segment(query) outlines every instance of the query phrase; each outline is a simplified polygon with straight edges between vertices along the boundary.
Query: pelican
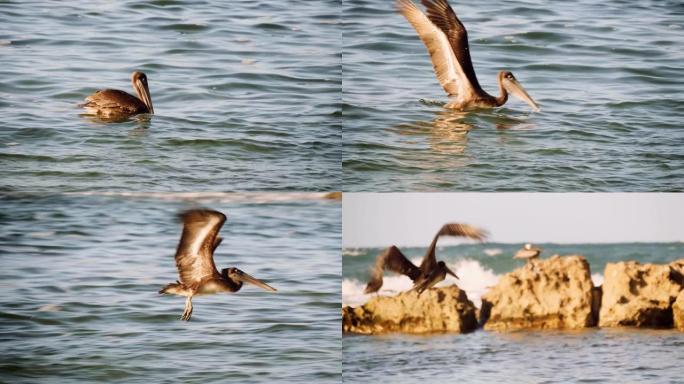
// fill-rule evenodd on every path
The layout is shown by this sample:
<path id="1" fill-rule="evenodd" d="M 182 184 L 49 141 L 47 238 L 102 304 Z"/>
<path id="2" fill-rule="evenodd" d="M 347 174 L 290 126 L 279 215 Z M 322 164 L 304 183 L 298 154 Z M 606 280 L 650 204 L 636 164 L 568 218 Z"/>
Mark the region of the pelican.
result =
<path id="1" fill-rule="evenodd" d="M 524 259 L 529 262 L 534 259 L 538 258 L 542 251 L 541 249 L 527 242 L 522 249 L 518 250 L 514 256 L 514 259 Z"/>
<path id="2" fill-rule="evenodd" d="M 132 72 L 131 79 L 133 87 L 138 97 L 136 97 L 124 91 L 112 89 L 107 89 L 99 90 L 86 98 L 85 102 L 82 106 L 86 108 L 89 113 L 107 118 L 129 117 L 128 116 L 145 113 L 154 114 L 154 110 L 148 86 L 147 77 L 143 72 Z"/>
<path id="3" fill-rule="evenodd" d="M 464 110 L 499 107 L 506 103 L 509 93 L 519 98 L 531 106 L 536 111 L 540 111 L 539 106 L 527 93 L 511 72 L 502 70 L 498 75 L 498 80 L 500 95 L 496 97 L 489 94 L 482 89 L 477 79 L 471 60 L 466 29 L 446 0 L 420 0 L 426 8 L 425 14 L 410 0 L 397 0 L 396 5 L 399 11 L 413 27 L 427 48 L 438 80 L 450 98 L 445 108 Z"/>
<path id="4" fill-rule="evenodd" d="M 440 236 L 459 236 L 484 241 L 486 237 L 486 231 L 465 224 L 449 223 L 444 225 L 434 237 L 419 267 L 408 260 L 396 246 L 391 246 L 378 256 L 365 289 L 366 294 L 376 292 L 383 286 L 383 273 L 385 269 L 408 276 L 414 283 L 412 290 L 416 290 L 419 294 L 445 279 L 447 274 L 458 277 L 443 261 L 437 262 L 435 256 L 436 245 Z"/>
<path id="5" fill-rule="evenodd" d="M 185 310 L 180 320 L 190 321 L 193 309 L 192 302 L 193 296 L 228 292 L 238 292 L 242 287 L 244 282 L 250 283 L 268 291 L 274 292 L 277 290 L 260 280 L 253 277 L 235 267 L 222 269 L 220 274 L 217 270 L 212 256 L 223 239 L 217 235 L 226 220 L 226 216 L 218 211 L 199 209 L 185 211 L 179 215 L 183 223 L 183 230 L 175 257 L 176 265 L 179 271 L 180 281 L 168 284 L 158 292 L 162 294 L 173 294 L 186 297 Z"/>

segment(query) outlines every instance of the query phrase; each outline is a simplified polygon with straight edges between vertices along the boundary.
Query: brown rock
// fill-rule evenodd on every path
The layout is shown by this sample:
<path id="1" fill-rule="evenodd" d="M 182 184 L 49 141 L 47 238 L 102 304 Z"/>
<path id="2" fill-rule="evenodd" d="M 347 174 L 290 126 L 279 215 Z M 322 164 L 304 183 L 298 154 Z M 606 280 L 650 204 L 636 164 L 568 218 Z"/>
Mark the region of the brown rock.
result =
<path id="1" fill-rule="evenodd" d="M 601 290 L 595 290 L 590 275 L 590 268 L 584 257 L 575 255 L 561 257 L 557 255 L 545 260 L 534 260 L 502 277 L 498 284 L 488 291 L 482 298 L 481 320 L 486 330 L 543 329 L 574 329 L 594 326 L 596 322 L 595 301 Z"/>
<path id="2" fill-rule="evenodd" d="M 684 331 L 684 290 L 681 290 L 674 303 L 672 308 L 673 312 L 673 323 L 675 328 L 681 331 Z"/>
<path id="3" fill-rule="evenodd" d="M 678 260 L 668 265 L 644 264 L 634 261 L 607 263 L 604 275 L 603 294 L 599 325 L 603 327 L 626 326 L 651 327 L 671 327 L 673 323 L 673 310 L 672 305 L 680 292 L 684 283 L 684 260 Z"/>
<path id="4" fill-rule="evenodd" d="M 472 302 L 467 298 L 466 293 L 455 285 L 446 287 L 429 289 L 418 296 L 417 292 L 405 292 L 393 297 L 378 296 L 373 298 L 365 304 L 358 308 L 343 307 L 343 332 L 366 334 L 380 334 L 393 332 L 414 333 L 448 332 L 463 333 L 472 331 L 477 328 L 476 309 Z"/>

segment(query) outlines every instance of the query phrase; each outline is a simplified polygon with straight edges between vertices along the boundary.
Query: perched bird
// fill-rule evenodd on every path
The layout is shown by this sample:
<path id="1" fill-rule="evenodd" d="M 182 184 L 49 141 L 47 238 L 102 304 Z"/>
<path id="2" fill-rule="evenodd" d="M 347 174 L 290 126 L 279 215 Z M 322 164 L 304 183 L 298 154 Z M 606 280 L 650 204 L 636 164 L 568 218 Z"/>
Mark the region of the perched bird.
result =
<path id="1" fill-rule="evenodd" d="M 403 253 L 395 246 L 391 246 L 378 256 L 365 289 L 365 294 L 376 292 L 383 286 L 383 271 L 388 270 L 408 276 L 414 283 L 412 290 L 416 290 L 420 294 L 425 290 L 430 288 L 439 282 L 445 279 L 448 273 L 457 278 L 459 277 L 442 261 L 436 262 L 435 251 L 437 242 L 440 236 L 459 236 L 473 239 L 483 242 L 486 237 L 486 231 L 471 226 L 466 224 L 450 223 L 444 225 L 435 236 L 422 261 L 419 267 L 415 265 L 403 255 Z"/>
<path id="2" fill-rule="evenodd" d="M 87 97 L 83 106 L 91 114 L 108 119 L 126 118 L 133 115 L 147 113 L 154 114 L 154 110 L 148 86 L 147 77 L 143 72 L 132 72 L 131 78 L 133 87 L 138 97 L 136 97 L 124 91 L 112 89 L 107 89 L 99 90 Z"/>
<path id="3" fill-rule="evenodd" d="M 182 213 L 178 216 L 183 222 L 183 232 L 175 256 L 176 265 L 179 271 L 180 281 L 167 285 L 158 292 L 162 294 L 173 294 L 187 297 L 184 312 L 180 320 L 190 320 L 193 311 L 192 300 L 193 296 L 229 292 L 236 292 L 240 290 L 244 282 L 252 284 L 269 291 L 275 292 L 276 289 L 262 281 L 251 276 L 235 267 L 222 269 L 220 274 L 217 270 L 212 256 L 223 239 L 217 235 L 226 220 L 226 215 L 216 211 L 203 209 L 194 209 Z"/>
<path id="4" fill-rule="evenodd" d="M 508 99 L 509 93 L 519 98 L 531 106 L 535 111 L 539 111 L 539 106 L 527 93 L 511 72 L 507 71 L 499 71 L 498 80 L 500 95 L 496 97 L 489 94 L 482 89 L 477 79 L 471 60 L 466 29 L 446 0 L 420 0 L 427 10 L 424 14 L 411 0 L 397 0 L 396 5 L 399 11 L 413 27 L 429 52 L 437 79 L 450 98 L 446 108 L 463 110 L 498 107 L 504 105 Z"/>
<path id="5" fill-rule="evenodd" d="M 534 259 L 538 258 L 542 251 L 543 250 L 529 243 L 526 243 L 522 249 L 518 250 L 514 256 L 514 259 L 524 259 L 528 261 L 528 262 Z"/>

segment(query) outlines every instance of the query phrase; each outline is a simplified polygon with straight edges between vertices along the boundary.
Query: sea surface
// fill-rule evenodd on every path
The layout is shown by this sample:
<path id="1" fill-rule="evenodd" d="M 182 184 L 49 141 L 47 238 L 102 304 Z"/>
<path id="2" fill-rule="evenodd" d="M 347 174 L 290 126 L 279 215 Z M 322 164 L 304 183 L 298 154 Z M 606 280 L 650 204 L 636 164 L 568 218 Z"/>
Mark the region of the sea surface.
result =
<path id="1" fill-rule="evenodd" d="M 684 333 L 671 330 L 637 329 L 605 329 L 594 328 L 580 331 L 539 331 L 491 332 L 480 330 L 465 335 L 439 334 L 424 336 L 396 334 L 380 336 L 345 335 L 342 339 L 343 351 L 343 381 L 348 382 L 381 382 L 414 383 L 418 382 L 519 383 L 681 383 L 684 354 Z M 525 263 L 511 258 L 522 245 L 489 243 L 437 247 L 437 258 L 446 262 L 459 275 L 460 281 L 450 277 L 440 285 L 458 284 L 479 308 L 480 296 L 504 274 Z M 684 243 L 624 243 L 620 244 L 538 244 L 544 251 L 543 256 L 577 254 L 585 256 L 590 264 L 592 279 L 596 285 L 603 284 L 603 273 L 606 263 L 624 260 L 636 260 L 641 262 L 667 263 L 684 257 Z M 375 257 L 382 248 L 344 249 L 342 295 L 343 305 L 358 306 L 370 297 L 362 292 Z M 385 275 L 381 295 L 393 295 L 410 287 L 411 283 L 407 276 Z M 412 261 L 419 262 L 426 248 L 400 248 Z"/>
<path id="2" fill-rule="evenodd" d="M 254 382 L 337 383 L 341 376 L 340 329 L 340 204 L 315 194 L 166 194 L 75 195 L 65 194 L 7 194 L 0 196 L 0 334 L 0 383 L 163 383 Z M 195 297 L 192 321 L 180 321 L 185 298 L 156 293 L 162 286 L 179 278 L 173 258 L 182 228 L 175 215 L 185 209 L 199 206 L 217 209 L 229 217 L 220 233 L 225 239 L 214 256 L 218 269 L 235 266 L 279 289 L 275 294 L 247 285 L 236 293 Z"/>
<path id="3" fill-rule="evenodd" d="M 450 1 L 468 31 L 472 61 L 480 83 L 487 92 L 498 94 L 497 75 L 500 70 L 510 70 L 542 108 L 540 113 L 533 113 L 527 104 L 512 98 L 503 108 L 460 113 L 442 108 L 447 97 L 435 78 L 427 50 L 406 20 L 394 10 L 393 0 L 350 0 L 343 3 L 343 178 L 345 191 L 622 191 L 682 191 L 684 170 L 684 4 L 680 1 L 596 1 L 546 2 L 532 1 L 478 2 Z"/>
<path id="4" fill-rule="evenodd" d="M 0 1 L 0 191 L 162 191 L 339 190 L 341 174 L 341 38 L 339 1 L 258 1 L 238 0 L 226 2 L 173 0 L 121 1 L 57 1 Z M 116 88 L 133 94 L 130 77 L 134 70 L 146 72 L 156 115 L 139 116 L 121 123 L 107 123 L 78 115 L 85 111 L 77 106 L 90 94 L 101 88 Z"/>

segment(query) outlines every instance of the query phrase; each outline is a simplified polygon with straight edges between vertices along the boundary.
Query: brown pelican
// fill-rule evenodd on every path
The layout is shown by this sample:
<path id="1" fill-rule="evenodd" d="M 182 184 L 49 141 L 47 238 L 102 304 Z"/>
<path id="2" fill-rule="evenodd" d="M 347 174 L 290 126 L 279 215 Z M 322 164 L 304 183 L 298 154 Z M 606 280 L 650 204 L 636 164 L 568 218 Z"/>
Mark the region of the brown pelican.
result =
<path id="1" fill-rule="evenodd" d="M 538 258 L 538 257 L 542 251 L 541 249 L 528 243 L 527 242 L 522 249 L 518 250 L 514 256 L 514 259 L 524 259 L 528 261 Z"/>
<path id="2" fill-rule="evenodd" d="M 183 232 L 175 256 L 176 265 L 179 271 L 180 281 L 167 285 L 158 292 L 162 294 L 173 294 L 187 297 L 184 312 L 180 320 L 190 320 L 192 313 L 192 297 L 196 295 L 212 294 L 226 292 L 238 292 L 242 287 L 244 281 L 275 293 L 276 289 L 234 267 L 222 269 L 220 273 L 216 269 L 213 258 L 214 252 L 223 239 L 217 235 L 226 220 L 226 215 L 216 211 L 200 209 L 195 209 L 179 214 L 183 224 Z"/>
<path id="3" fill-rule="evenodd" d="M 464 224 L 450 223 L 444 225 L 434 237 L 419 267 L 408 260 L 396 246 L 392 246 L 377 256 L 375 265 L 371 273 L 371 277 L 365 289 L 365 294 L 376 292 L 383 286 L 383 272 L 385 269 L 408 276 L 414 283 L 412 290 L 416 290 L 420 294 L 425 290 L 430 288 L 444 279 L 448 273 L 457 278 L 459 278 L 453 271 L 449 269 L 443 261 L 436 262 L 435 251 L 437 242 L 440 236 L 460 236 L 475 239 L 482 242 L 486 237 L 486 231 Z"/>
<path id="4" fill-rule="evenodd" d="M 396 4 L 399 11 L 415 29 L 419 37 L 428 49 L 438 81 L 450 97 L 450 101 L 446 104 L 447 108 L 465 110 L 477 108 L 489 108 L 501 106 L 506 103 L 509 93 L 528 103 L 535 111 L 539 111 L 539 106 L 527 93 L 510 71 L 501 71 L 498 76 L 500 96 L 496 97 L 489 94 L 481 88 L 474 71 L 470 55 L 466 29 L 446 0 L 420 0 L 426 8 L 425 14 L 410 0 L 397 0 Z"/>
<path id="5" fill-rule="evenodd" d="M 144 73 L 135 71 L 131 77 L 133 87 L 138 97 L 132 95 L 121 90 L 109 89 L 99 90 L 86 98 L 85 102 L 82 106 L 86 108 L 89 113 L 107 118 L 125 117 L 145 113 L 153 114 L 154 112 L 146 76 Z"/>

